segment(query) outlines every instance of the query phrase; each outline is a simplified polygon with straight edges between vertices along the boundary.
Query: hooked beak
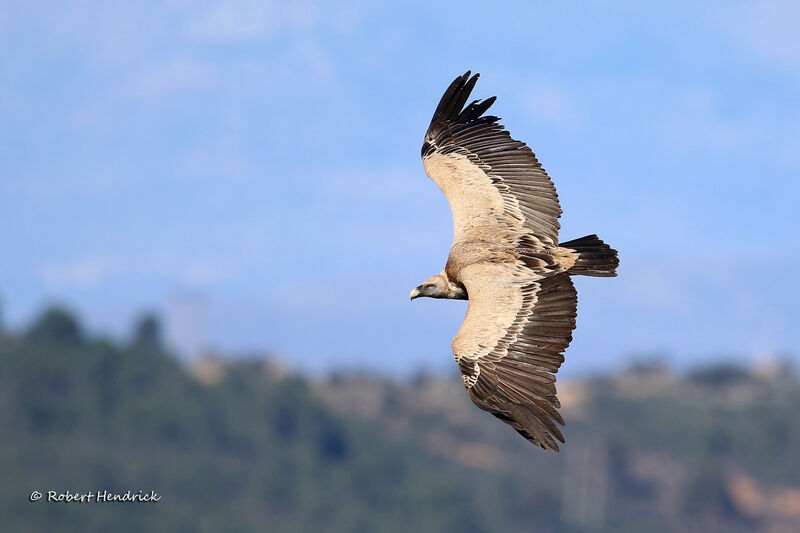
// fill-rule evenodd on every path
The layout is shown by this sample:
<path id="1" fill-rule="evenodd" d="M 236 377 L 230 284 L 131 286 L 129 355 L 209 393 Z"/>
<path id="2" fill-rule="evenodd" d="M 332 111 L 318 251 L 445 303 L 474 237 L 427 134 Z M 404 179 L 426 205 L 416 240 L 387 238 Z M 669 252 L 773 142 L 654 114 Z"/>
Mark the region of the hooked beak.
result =
<path id="1" fill-rule="evenodd" d="M 412 300 L 420 296 L 420 292 L 419 287 L 418 287 L 411 291 L 410 296 L 410 300 Z"/>

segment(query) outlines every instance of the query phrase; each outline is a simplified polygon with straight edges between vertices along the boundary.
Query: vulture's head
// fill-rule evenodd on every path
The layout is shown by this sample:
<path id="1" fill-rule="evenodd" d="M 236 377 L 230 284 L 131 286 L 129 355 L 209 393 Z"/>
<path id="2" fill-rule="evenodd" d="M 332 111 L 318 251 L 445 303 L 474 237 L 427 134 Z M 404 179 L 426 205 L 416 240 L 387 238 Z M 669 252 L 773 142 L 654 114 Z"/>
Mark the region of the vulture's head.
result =
<path id="1" fill-rule="evenodd" d="M 443 298 L 452 299 L 466 299 L 466 292 L 461 287 L 449 282 L 441 273 L 430 278 L 410 292 L 410 300 L 420 297 Z"/>

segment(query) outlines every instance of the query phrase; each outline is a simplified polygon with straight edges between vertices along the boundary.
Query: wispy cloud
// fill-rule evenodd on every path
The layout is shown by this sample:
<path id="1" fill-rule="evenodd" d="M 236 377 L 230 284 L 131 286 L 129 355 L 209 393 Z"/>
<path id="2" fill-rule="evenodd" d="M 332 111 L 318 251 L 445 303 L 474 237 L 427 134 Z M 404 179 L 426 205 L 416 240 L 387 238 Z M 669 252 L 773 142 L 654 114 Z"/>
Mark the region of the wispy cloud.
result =
<path id="1" fill-rule="evenodd" d="M 109 264 L 107 260 L 94 257 L 88 257 L 75 260 L 57 263 L 50 263 L 43 266 L 40 270 L 41 277 L 45 284 L 56 289 L 86 289 L 93 288 L 99 285 L 109 273 Z"/>
<path id="2" fill-rule="evenodd" d="M 216 256 L 195 253 L 187 254 L 172 249 L 154 248 L 135 254 L 128 251 L 116 253 L 110 250 L 99 253 L 91 253 L 69 260 L 45 262 L 39 269 L 42 282 L 52 289 L 92 289 L 142 278 L 156 278 L 177 286 L 207 287 L 226 280 L 247 268 L 247 259 L 240 257 L 223 254 Z"/>
<path id="3" fill-rule="evenodd" d="M 522 83 L 521 89 L 517 89 L 520 100 L 529 113 L 531 119 L 536 122 L 548 123 L 560 129 L 573 129 L 581 123 L 580 112 L 575 99 L 564 86 L 553 81 L 537 79 Z"/>
<path id="4" fill-rule="evenodd" d="M 796 72 L 800 64 L 800 33 L 797 29 L 800 18 L 800 3 L 793 0 L 752 0 L 732 5 L 725 3 L 716 13 L 716 21 L 719 28 L 737 39 L 745 50 L 749 51 L 753 56 L 769 64 L 786 67 Z"/>
<path id="5" fill-rule="evenodd" d="M 196 88 L 200 86 L 219 81 L 216 70 L 209 64 L 195 60 L 183 58 L 171 60 L 167 63 L 140 70 L 131 81 L 126 84 L 123 91 L 130 97 L 140 99 L 161 99 L 187 88 Z"/>
<path id="6" fill-rule="evenodd" d="M 228 0 L 221 2 L 216 2 L 208 9 L 203 12 L 191 23 L 189 32 L 192 36 L 207 39 L 228 41 L 262 39 L 283 31 L 311 30 L 316 25 L 320 18 L 317 5 L 305 2 L 295 3 L 287 3 L 253 0 Z"/>

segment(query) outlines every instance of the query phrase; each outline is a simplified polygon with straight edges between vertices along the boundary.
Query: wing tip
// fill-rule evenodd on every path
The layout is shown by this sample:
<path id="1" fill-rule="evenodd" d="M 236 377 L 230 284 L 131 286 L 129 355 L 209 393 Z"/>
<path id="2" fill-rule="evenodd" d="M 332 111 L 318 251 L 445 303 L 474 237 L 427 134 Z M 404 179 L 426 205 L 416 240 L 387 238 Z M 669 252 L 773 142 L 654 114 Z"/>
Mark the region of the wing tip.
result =
<path id="1" fill-rule="evenodd" d="M 455 78 L 451 83 L 441 98 L 432 118 L 425 137 L 421 152 L 423 158 L 435 148 L 432 141 L 437 136 L 433 133 L 439 125 L 447 123 L 464 124 L 480 120 L 489 123 L 495 123 L 499 121 L 499 117 L 493 116 L 483 116 L 486 111 L 493 105 L 497 98 L 493 96 L 483 100 L 476 100 L 468 105 L 466 104 L 480 76 L 480 72 L 473 74 L 471 70 L 467 70 L 464 74 Z"/>
<path id="2" fill-rule="evenodd" d="M 471 70 L 467 70 L 464 74 L 457 77 L 453 80 L 443 95 L 437 107 L 431 122 L 431 127 L 438 122 L 459 120 L 463 114 L 469 109 L 477 105 L 483 107 L 482 113 L 492 105 L 497 98 L 494 96 L 482 101 L 479 100 L 470 104 L 465 110 L 465 105 L 475 85 L 480 77 L 480 72 L 473 75 Z"/>

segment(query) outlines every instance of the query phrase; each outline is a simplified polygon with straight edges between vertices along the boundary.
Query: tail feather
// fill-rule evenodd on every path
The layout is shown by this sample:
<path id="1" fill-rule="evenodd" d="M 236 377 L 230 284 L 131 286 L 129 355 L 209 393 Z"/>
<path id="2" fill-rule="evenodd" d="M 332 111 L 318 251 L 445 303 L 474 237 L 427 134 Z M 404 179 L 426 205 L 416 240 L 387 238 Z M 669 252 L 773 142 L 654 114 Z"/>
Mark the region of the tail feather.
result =
<path id="1" fill-rule="evenodd" d="M 613 249 L 594 234 L 558 244 L 560 247 L 567 248 L 574 250 L 579 254 L 575 263 L 567 272 L 571 274 L 604 277 L 611 277 L 616 276 L 616 269 L 619 264 L 619 259 L 617 255 L 617 250 Z"/>

